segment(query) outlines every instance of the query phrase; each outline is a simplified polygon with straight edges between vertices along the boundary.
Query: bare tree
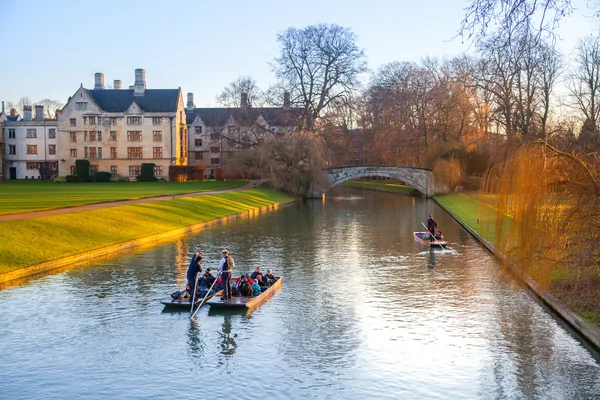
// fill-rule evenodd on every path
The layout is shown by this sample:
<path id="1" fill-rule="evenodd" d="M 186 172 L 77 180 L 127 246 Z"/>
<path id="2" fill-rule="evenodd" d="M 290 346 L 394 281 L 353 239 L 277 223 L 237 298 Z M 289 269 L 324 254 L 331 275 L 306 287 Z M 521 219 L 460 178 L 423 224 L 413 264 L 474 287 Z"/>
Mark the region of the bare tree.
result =
<path id="1" fill-rule="evenodd" d="M 217 97 L 217 101 L 221 106 L 231 108 L 236 108 L 240 107 L 241 97 L 242 93 L 246 93 L 246 103 L 249 108 L 262 106 L 264 103 L 264 93 L 258 86 L 253 78 L 249 76 L 240 76 L 234 81 L 228 84 Z"/>
<path id="2" fill-rule="evenodd" d="M 44 107 L 44 117 L 47 118 L 55 118 L 56 114 L 56 111 L 60 110 L 64 105 L 65 104 L 57 100 L 53 100 L 48 98 L 46 98 L 37 102 L 36 104 L 43 105 Z"/>
<path id="3" fill-rule="evenodd" d="M 350 29 L 335 25 L 320 24 L 307 27 L 303 29 L 291 28 L 278 35 L 277 39 L 281 48 L 280 56 L 274 60 L 272 67 L 283 88 L 290 93 L 291 105 L 302 108 L 304 113 L 303 128 L 310 130 L 314 129 L 316 120 L 322 116 L 322 112 L 333 102 L 337 100 L 350 97 L 359 87 L 359 75 L 367 71 L 366 59 L 363 50 L 356 45 L 356 36 Z"/>
<path id="4" fill-rule="evenodd" d="M 580 139 L 584 141 L 598 140 L 600 135 L 599 129 L 600 117 L 600 36 L 586 38 L 581 41 L 577 50 L 576 62 L 577 64 L 575 73 L 572 75 L 568 84 L 570 93 L 571 107 L 578 111 L 582 118 L 583 126 Z"/>
<path id="5" fill-rule="evenodd" d="M 25 96 L 23 97 L 21 97 L 13 107 L 17 109 L 17 112 L 23 115 L 24 106 L 32 106 L 32 103 L 29 97 Z"/>

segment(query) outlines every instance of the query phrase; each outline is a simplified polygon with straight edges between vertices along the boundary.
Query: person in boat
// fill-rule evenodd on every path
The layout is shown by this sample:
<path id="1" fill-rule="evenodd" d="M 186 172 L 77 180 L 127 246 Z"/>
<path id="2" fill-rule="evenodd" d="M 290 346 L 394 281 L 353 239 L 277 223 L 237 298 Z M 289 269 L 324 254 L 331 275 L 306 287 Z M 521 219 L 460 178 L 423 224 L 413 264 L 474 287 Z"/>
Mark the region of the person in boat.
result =
<path id="1" fill-rule="evenodd" d="M 252 287 L 252 295 L 255 296 L 259 295 L 262 292 L 257 280 L 254 280 L 254 281 L 251 287 Z"/>
<path id="2" fill-rule="evenodd" d="M 267 288 L 267 285 L 263 280 L 261 275 L 257 275 L 255 282 L 257 283 L 261 290 L 262 291 Z"/>
<path id="3" fill-rule="evenodd" d="M 437 223 L 432 216 L 433 215 L 429 215 L 429 217 L 427 221 L 427 228 L 430 234 L 430 238 L 434 238 L 435 236 L 435 232 L 437 228 Z"/>
<path id="4" fill-rule="evenodd" d="M 272 274 L 272 270 L 270 269 L 269 268 L 267 272 L 263 277 L 263 279 L 267 285 L 268 286 L 272 285 L 276 280 L 275 276 Z"/>
<path id="5" fill-rule="evenodd" d="M 187 280 L 186 290 L 189 290 L 190 295 L 192 295 L 196 289 L 196 283 L 198 275 L 202 270 L 201 263 L 204 253 L 199 251 L 193 255 L 188 268 L 186 276 Z"/>
<path id="6" fill-rule="evenodd" d="M 210 287 L 216 279 L 211 273 L 211 269 L 207 268 L 205 273 L 200 280 L 200 286 L 203 287 Z"/>
<path id="7" fill-rule="evenodd" d="M 222 257 L 219 266 L 219 273 L 222 279 L 223 293 L 221 300 L 230 301 L 232 296 L 231 279 L 232 270 L 235 266 L 234 260 L 229 254 L 228 250 L 224 249 L 221 253 Z"/>
<path id="8" fill-rule="evenodd" d="M 442 233 L 442 231 L 437 231 L 439 232 L 435 235 L 435 239 L 439 241 L 445 240 L 444 239 Z"/>
<path id="9" fill-rule="evenodd" d="M 253 293 L 253 289 L 248 279 L 244 274 L 240 278 L 240 282 L 238 288 L 240 295 L 245 296 L 251 296 Z"/>
<path id="10" fill-rule="evenodd" d="M 260 267 L 256 267 L 255 271 L 250 276 L 253 280 L 257 278 L 257 276 L 262 276 L 262 271 L 261 273 Z"/>

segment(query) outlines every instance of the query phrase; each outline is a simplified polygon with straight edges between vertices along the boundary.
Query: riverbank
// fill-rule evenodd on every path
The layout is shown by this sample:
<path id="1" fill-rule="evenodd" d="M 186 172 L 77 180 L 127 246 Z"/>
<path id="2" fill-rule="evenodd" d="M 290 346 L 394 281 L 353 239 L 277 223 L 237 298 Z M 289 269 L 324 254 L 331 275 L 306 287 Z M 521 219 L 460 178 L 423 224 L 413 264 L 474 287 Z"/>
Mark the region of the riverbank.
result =
<path id="1" fill-rule="evenodd" d="M 262 188 L 224 193 L 190 197 L 121 206 L 73 213 L 10 221 L 0 223 L 0 237 L 6 238 L 0 245 L 0 283 L 71 264 L 88 260 L 115 252 L 168 238 L 201 230 L 206 227 L 226 220 L 244 217 L 252 217 L 277 207 L 283 203 L 294 201 L 294 198 L 280 192 Z"/>
<path id="2" fill-rule="evenodd" d="M 495 211 L 488 205 L 478 200 L 475 193 L 472 197 L 461 192 L 447 195 L 435 196 L 434 200 L 460 224 L 476 238 L 491 252 L 502 260 L 506 262 L 504 255 L 494 247 L 494 229 Z M 547 305 L 557 313 L 585 338 L 598 349 L 600 349 L 600 327 L 596 322 L 597 320 L 595 314 L 589 319 L 583 317 L 577 311 L 567 307 L 566 303 L 550 290 L 541 286 L 530 276 L 509 263 L 508 268 L 516 275 Z"/>
<path id="3" fill-rule="evenodd" d="M 416 191 L 413 187 L 396 183 L 387 183 L 364 181 L 349 181 L 342 183 L 342 187 L 343 186 L 362 189 L 367 190 L 379 191 L 393 193 L 411 194 Z"/>

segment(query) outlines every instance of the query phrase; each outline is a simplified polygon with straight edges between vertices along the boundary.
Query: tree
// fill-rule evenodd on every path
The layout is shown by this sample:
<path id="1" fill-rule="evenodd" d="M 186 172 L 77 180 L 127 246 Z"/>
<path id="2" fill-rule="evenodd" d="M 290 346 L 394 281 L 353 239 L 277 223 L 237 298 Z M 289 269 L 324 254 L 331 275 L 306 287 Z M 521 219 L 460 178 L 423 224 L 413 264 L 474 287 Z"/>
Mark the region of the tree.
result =
<path id="1" fill-rule="evenodd" d="M 23 116 L 24 105 L 25 106 L 32 106 L 32 103 L 29 97 L 25 96 L 23 97 L 21 97 L 14 107 L 18 110 L 16 111 Z"/>
<path id="2" fill-rule="evenodd" d="M 249 76 L 240 76 L 234 81 L 228 84 L 217 97 L 218 103 L 224 107 L 231 108 L 239 108 L 241 104 L 241 99 L 242 93 L 246 93 L 246 97 L 247 107 L 249 108 L 262 106 L 264 102 L 264 93 L 258 86 L 253 78 Z"/>
<path id="3" fill-rule="evenodd" d="M 36 104 L 45 106 L 44 107 L 44 118 L 54 119 L 56 116 L 56 111 L 60 110 L 64 105 L 65 104 L 57 100 L 53 100 L 48 98 L 46 98 L 37 102 Z"/>
<path id="4" fill-rule="evenodd" d="M 593 142 L 599 140 L 600 134 L 600 36 L 583 39 L 580 43 L 577 50 L 576 63 L 577 63 L 576 70 L 571 77 L 568 85 L 570 93 L 571 105 L 573 109 L 577 110 L 582 118 L 583 126 L 580 138 L 583 142 Z"/>
<path id="5" fill-rule="evenodd" d="M 275 59 L 272 65 L 273 70 L 280 81 L 280 86 L 290 93 L 290 101 L 292 105 L 303 109 L 303 129 L 313 130 L 316 122 L 322 115 L 323 111 L 334 101 L 350 97 L 359 88 L 359 75 L 367 71 L 366 59 L 363 50 L 356 45 L 356 36 L 350 29 L 335 25 L 318 24 L 301 29 L 290 28 L 277 36 L 281 51 L 279 57 Z"/>

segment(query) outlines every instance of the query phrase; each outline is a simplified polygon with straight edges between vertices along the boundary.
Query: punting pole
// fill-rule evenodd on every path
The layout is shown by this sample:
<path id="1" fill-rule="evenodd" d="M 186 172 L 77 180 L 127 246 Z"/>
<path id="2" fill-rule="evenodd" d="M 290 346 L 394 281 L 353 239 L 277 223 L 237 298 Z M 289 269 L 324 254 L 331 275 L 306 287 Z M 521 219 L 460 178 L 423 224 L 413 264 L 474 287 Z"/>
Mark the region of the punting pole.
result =
<path id="1" fill-rule="evenodd" d="M 431 235 L 435 242 L 441 247 L 443 247 L 441 243 L 435 238 L 435 235 Z M 422 222 L 421 222 L 423 226 L 427 229 L 427 233 L 428 232 L 430 231 L 428 230 L 426 225 Z"/>
<path id="2" fill-rule="evenodd" d="M 203 300 L 199 303 L 198 307 L 195 312 L 194 312 L 190 318 L 192 320 L 200 308 L 204 303 L 204 302 L 208 296 L 214 285 L 218 279 L 218 278 L 221 274 L 220 272 L 215 278 L 211 286 L 208 290 Z M 194 302 L 193 304 L 192 302 L 192 310 L 193 308 Z"/>

